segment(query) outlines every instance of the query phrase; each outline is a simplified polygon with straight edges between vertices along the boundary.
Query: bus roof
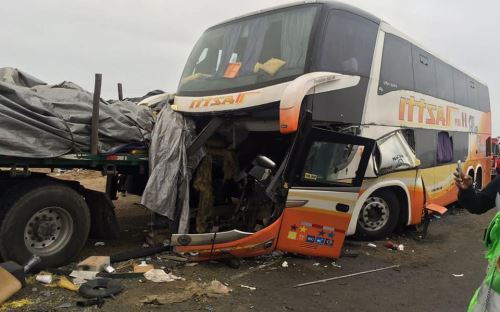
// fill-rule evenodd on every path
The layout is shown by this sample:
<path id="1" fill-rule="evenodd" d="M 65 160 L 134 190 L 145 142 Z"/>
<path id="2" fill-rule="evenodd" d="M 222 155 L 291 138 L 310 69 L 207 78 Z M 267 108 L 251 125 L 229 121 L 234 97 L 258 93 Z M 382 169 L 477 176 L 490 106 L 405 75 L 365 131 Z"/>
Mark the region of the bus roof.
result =
<path id="1" fill-rule="evenodd" d="M 255 15 L 273 11 L 286 8 L 303 5 L 310 4 L 320 4 L 329 9 L 336 9 L 345 11 L 361 16 L 370 20 L 380 25 L 381 19 L 363 10 L 351 5 L 335 1 L 310 1 L 303 1 L 295 2 L 283 5 L 275 6 L 268 8 L 256 11 L 233 18 L 229 19 L 225 21 L 212 26 L 208 29 L 223 25 L 237 20 L 246 18 Z"/>
<path id="2" fill-rule="evenodd" d="M 246 18 L 251 16 L 285 8 L 309 4 L 321 4 L 327 9 L 335 9 L 349 12 L 360 16 L 370 20 L 377 24 L 380 24 L 383 31 L 396 35 L 410 42 L 448 64 L 461 71 L 470 77 L 481 83 L 487 87 L 486 83 L 455 65 L 439 55 L 428 49 L 426 47 L 395 28 L 385 21 L 368 12 L 354 6 L 345 3 L 334 1 L 320 1 L 311 0 L 307 1 L 300 1 L 268 8 L 256 11 L 233 18 L 230 19 L 212 26 L 209 29 L 223 25 L 237 20 Z"/>

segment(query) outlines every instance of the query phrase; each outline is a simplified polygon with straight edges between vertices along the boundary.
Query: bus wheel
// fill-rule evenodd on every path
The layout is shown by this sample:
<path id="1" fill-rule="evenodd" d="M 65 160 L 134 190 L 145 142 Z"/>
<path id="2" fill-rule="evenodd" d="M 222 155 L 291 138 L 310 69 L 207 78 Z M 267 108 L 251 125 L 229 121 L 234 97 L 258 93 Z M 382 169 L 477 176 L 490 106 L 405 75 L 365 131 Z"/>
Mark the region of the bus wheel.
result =
<path id="1" fill-rule="evenodd" d="M 397 225 L 399 219 L 400 207 L 397 196 L 391 190 L 380 190 L 369 196 L 362 207 L 359 215 L 357 228 L 356 232 L 356 236 L 362 239 L 373 240 L 382 239 L 393 232 Z"/>
<path id="2" fill-rule="evenodd" d="M 87 205 L 82 196 L 73 189 L 65 185 L 45 180 L 34 180 L 24 182 L 2 198 L 2 205 L 0 213 L 3 217 L 0 226 L 0 255 L 6 260 L 12 260 L 18 263 L 25 263 L 33 254 L 41 257 L 42 263 L 36 267 L 57 267 L 68 263 L 84 247 L 90 228 L 90 215 Z"/>

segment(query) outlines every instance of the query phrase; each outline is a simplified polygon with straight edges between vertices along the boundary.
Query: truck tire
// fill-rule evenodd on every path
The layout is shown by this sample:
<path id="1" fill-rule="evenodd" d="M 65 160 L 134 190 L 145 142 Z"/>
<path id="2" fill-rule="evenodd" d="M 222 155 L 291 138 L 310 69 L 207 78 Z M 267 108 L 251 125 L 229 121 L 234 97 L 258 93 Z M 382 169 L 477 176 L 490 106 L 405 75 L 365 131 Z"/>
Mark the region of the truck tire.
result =
<path id="1" fill-rule="evenodd" d="M 398 224 L 400 212 L 400 205 L 397 197 L 395 193 L 389 190 L 381 190 L 375 192 L 368 197 L 361 209 L 358 220 L 356 231 L 356 237 L 365 240 L 377 240 L 385 238 L 393 232 Z"/>
<path id="2" fill-rule="evenodd" d="M 43 260 L 36 268 L 57 267 L 66 264 L 72 260 L 83 247 L 89 234 L 90 224 L 90 216 L 88 207 L 82 196 L 69 186 L 45 179 L 36 179 L 21 182 L 13 189 L 9 190 L 1 200 L 0 213 L 0 254 L 4 260 L 11 260 L 21 264 L 25 263 L 33 254 L 39 255 Z"/>

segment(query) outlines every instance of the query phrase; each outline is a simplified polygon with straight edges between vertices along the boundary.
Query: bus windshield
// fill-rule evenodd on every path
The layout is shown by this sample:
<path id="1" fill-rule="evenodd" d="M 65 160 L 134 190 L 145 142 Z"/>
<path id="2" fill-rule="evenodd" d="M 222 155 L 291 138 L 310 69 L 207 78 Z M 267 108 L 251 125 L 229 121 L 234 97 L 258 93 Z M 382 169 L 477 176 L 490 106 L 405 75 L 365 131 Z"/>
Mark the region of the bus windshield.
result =
<path id="1" fill-rule="evenodd" d="M 317 6 L 300 6 L 254 16 L 225 24 L 208 29 L 197 42 L 187 61 L 178 89 L 178 93 L 218 91 L 243 88 L 256 84 L 265 84 L 275 80 L 299 75 L 304 73 L 307 50 L 313 22 L 317 11 Z"/>

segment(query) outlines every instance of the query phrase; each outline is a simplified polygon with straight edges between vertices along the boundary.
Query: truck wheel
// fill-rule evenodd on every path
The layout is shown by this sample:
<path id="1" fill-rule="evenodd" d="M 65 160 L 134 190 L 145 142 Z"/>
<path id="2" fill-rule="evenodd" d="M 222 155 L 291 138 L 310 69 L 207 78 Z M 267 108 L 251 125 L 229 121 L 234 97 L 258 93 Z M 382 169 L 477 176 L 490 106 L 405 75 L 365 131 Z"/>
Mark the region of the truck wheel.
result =
<path id="1" fill-rule="evenodd" d="M 356 232 L 356 237 L 367 240 L 373 240 L 382 239 L 393 232 L 397 225 L 399 219 L 400 207 L 397 196 L 389 190 L 382 190 L 374 193 L 367 198 L 360 211 Z"/>
<path id="2" fill-rule="evenodd" d="M 12 260 L 21 264 L 25 262 L 34 254 L 39 255 L 43 260 L 37 267 L 41 268 L 50 267 L 56 267 L 66 264 L 75 257 L 85 244 L 90 228 L 90 216 L 88 208 L 82 196 L 71 188 L 65 185 L 46 180 L 35 180 L 21 183 L 2 198 L 2 206 L 0 210 L 0 235 L 0 254 L 6 260 Z"/>

